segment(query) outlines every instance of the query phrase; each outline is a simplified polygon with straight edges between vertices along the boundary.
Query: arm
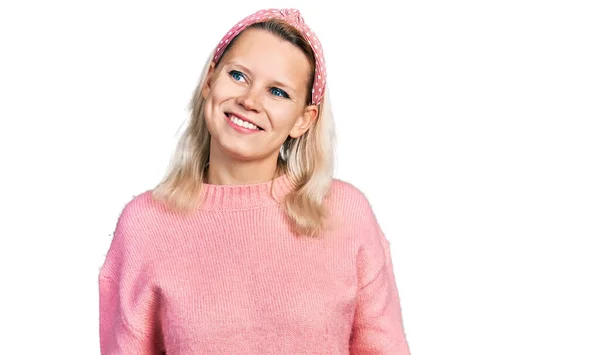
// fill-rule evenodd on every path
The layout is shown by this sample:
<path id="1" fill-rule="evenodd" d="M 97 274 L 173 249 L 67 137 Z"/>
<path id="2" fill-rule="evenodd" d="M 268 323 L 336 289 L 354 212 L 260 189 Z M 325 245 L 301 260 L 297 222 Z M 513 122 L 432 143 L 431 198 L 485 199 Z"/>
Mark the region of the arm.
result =
<path id="1" fill-rule="evenodd" d="M 143 233 L 138 232 L 144 224 L 132 211 L 136 209 L 128 205 L 121 214 L 108 252 L 99 274 L 99 309 L 100 313 L 99 322 L 100 347 L 102 355 L 149 355 L 160 354 L 162 337 L 158 314 L 159 295 L 154 289 L 149 273 L 144 270 L 149 270 L 143 247 L 142 240 Z"/>
<path id="2" fill-rule="evenodd" d="M 382 235 L 380 235 L 381 244 L 375 244 L 370 252 L 363 250 L 361 258 L 364 266 L 362 274 L 364 278 L 364 284 L 360 287 L 357 297 L 357 305 L 350 342 L 350 350 L 352 354 L 410 355 L 405 335 L 402 317 L 401 307 L 393 270 L 389 245 L 389 241 Z M 381 266 L 373 268 L 375 276 L 368 276 L 370 265 L 374 265 L 377 257 L 382 258 Z"/>
<path id="3" fill-rule="evenodd" d="M 119 294 L 123 292 L 132 292 L 130 291 L 121 289 L 115 281 L 100 275 L 99 280 L 100 306 L 100 347 L 102 355 L 140 355 L 161 354 L 160 349 L 160 344 L 156 342 L 151 330 L 152 323 L 154 322 L 151 315 L 151 305 L 146 306 L 144 304 L 146 296 L 141 296 L 138 300 L 140 304 L 124 305 Z M 141 312 L 134 317 L 138 318 L 138 322 L 145 322 L 150 329 L 146 331 L 139 330 L 134 328 L 125 317 L 125 312 Z"/>

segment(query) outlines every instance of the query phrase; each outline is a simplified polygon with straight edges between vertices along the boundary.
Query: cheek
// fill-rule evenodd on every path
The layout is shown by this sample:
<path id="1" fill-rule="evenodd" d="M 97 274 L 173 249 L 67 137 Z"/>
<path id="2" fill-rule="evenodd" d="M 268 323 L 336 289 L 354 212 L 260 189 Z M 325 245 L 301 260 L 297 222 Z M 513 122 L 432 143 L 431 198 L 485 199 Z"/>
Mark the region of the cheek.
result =
<path id="1" fill-rule="evenodd" d="M 299 116 L 299 112 L 297 108 L 292 107 L 283 105 L 275 108 L 271 110 L 270 114 L 273 119 L 273 124 L 277 130 L 280 130 L 288 132 L 292 129 L 295 124 L 297 119 Z"/>
<path id="2" fill-rule="evenodd" d="M 211 136 L 215 136 L 216 132 L 214 119 L 212 118 L 213 114 L 212 113 L 212 109 L 209 101 L 208 100 L 205 104 L 203 117 L 204 121 L 204 123 L 208 132 Z"/>
<path id="3" fill-rule="evenodd" d="M 210 94 L 205 101 L 203 111 L 203 118 L 208 129 L 211 134 L 214 134 L 215 116 L 216 115 L 214 98 Z"/>
<path id="4" fill-rule="evenodd" d="M 220 108 L 223 102 L 231 98 L 231 88 L 228 88 L 226 82 L 225 84 L 217 80 L 213 85 L 213 86 L 205 101 L 204 112 L 204 116 L 205 120 L 210 121 L 214 121 L 217 117 L 221 113 Z"/>
<path id="5" fill-rule="evenodd" d="M 241 93 L 241 89 L 240 85 L 236 85 L 230 78 L 221 76 L 215 81 L 211 93 L 212 98 L 213 96 L 213 101 L 220 103 L 233 97 Z"/>

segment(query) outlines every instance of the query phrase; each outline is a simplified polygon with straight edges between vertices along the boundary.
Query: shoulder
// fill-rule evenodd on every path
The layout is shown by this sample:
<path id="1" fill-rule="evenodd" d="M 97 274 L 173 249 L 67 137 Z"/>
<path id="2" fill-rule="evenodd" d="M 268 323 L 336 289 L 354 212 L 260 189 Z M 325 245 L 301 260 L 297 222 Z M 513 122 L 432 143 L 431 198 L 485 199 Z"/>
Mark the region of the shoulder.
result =
<path id="1" fill-rule="evenodd" d="M 336 207 L 345 209 L 349 208 L 353 210 L 361 210 L 359 211 L 371 210 L 370 202 L 364 192 L 355 185 L 347 181 L 339 179 L 333 179 L 332 182 L 328 198 L 330 203 L 336 205 Z"/>
<path id="2" fill-rule="evenodd" d="M 121 238 L 126 239 L 127 243 L 136 244 L 141 248 L 154 246 L 159 247 L 164 243 L 168 243 L 170 238 L 165 238 L 176 226 L 187 223 L 194 217 L 193 213 L 188 214 L 176 212 L 169 208 L 163 203 L 155 199 L 153 195 L 153 190 L 146 190 L 135 196 L 125 204 L 120 212 L 116 225 L 115 236 L 117 239 L 119 233 Z"/>
<path id="3" fill-rule="evenodd" d="M 161 213 L 160 205 L 152 199 L 152 190 L 147 190 L 134 196 L 130 201 L 126 202 L 120 212 L 117 224 L 117 227 L 123 228 L 129 230 L 135 229 L 145 225 L 148 221 L 153 219 L 156 215 Z"/>
<path id="4" fill-rule="evenodd" d="M 363 287 L 373 280 L 385 264 L 388 249 L 390 244 L 381 228 L 370 203 L 365 193 L 353 184 L 335 178 L 331 186 L 330 200 L 331 212 L 335 217 L 336 225 L 354 242 L 356 252 L 359 287 Z"/>
<path id="5" fill-rule="evenodd" d="M 366 226 L 375 226 L 377 222 L 370 202 L 366 194 L 359 188 L 350 182 L 339 179 L 333 179 L 326 203 L 330 212 L 336 219 L 344 221 L 343 223 L 346 227 L 361 229 Z"/>
<path id="6" fill-rule="evenodd" d="M 157 232 L 166 219 L 160 216 L 164 214 L 163 209 L 160 204 L 153 200 L 151 191 L 147 190 L 135 196 L 122 207 L 118 216 L 108 251 L 103 265 L 100 274 L 113 279 L 117 278 L 120 270 L 128 265 L 132 267 L 141 267 L 140 264 L 151 260 L 156 253 L 156 249 L 160 248 L 158 234 Z"/>
<path id="7" fill-rule="evenodd" d="M 379 268 L 383 262 L 385 254 L 385 249 L 389 244 L 380 226 L 370 202 L 365 193 L 356 186 L 348 182 L 337 179 L 333 179 L 327 203 L 330 216 L 331 227 L 344 236 L 345 240 L 350 241 L 356 248 L 356 254 L 361 265 L 370 265 L 374 268 L 369 271 L 365 271 L 366 279 L 370 279 Z"/>

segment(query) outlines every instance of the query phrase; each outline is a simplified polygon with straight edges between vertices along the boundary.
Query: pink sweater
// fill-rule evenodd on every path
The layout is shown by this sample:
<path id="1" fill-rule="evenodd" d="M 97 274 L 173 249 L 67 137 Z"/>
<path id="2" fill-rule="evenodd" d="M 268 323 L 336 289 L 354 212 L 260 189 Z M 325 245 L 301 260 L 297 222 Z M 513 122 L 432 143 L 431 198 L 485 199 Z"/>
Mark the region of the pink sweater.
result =
<path id="1" fill-rule="evenodd" d="M 202 207 L 186 217 L 172 213 L 151 198 L 150 191 L 142 193 L 127 204 L 119 217 L 113 239 L 99 274 L 100 316 L 100 345 L 102 354 L 148 355 L 165 353 L 169 355 L 225 354 L 378 354 L 409 355 L 388 241 L 384 236 L 365 196 L 353 186 L 336 179 L 326 201 L 331 213 L 331 227 L 318 239 L 294 237 L 278 202 L 292 188 L 286 175 L 269 182 L 247 186 L 205 185 Z M 272 183 L 275 195 L 268 194 Z"/>

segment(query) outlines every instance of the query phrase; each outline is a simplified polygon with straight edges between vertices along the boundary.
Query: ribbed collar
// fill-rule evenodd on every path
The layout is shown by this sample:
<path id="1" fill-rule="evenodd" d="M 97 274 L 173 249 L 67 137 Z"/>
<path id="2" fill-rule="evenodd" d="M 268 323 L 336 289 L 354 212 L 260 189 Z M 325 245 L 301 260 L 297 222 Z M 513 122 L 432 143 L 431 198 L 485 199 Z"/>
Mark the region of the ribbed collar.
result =
<path id="1" fill-rule="evenodd" d="M 283 199 L 293 188 L 293 186 L 289 179 L 288 175 L 284 174 L 274 179 L 263 183 L 243 185 L 222 185 L 203 183 L 202 188 L 200 209 L 209 210 L 237 210 L 250 209 L 273 205 L 280 203 Z"/>

